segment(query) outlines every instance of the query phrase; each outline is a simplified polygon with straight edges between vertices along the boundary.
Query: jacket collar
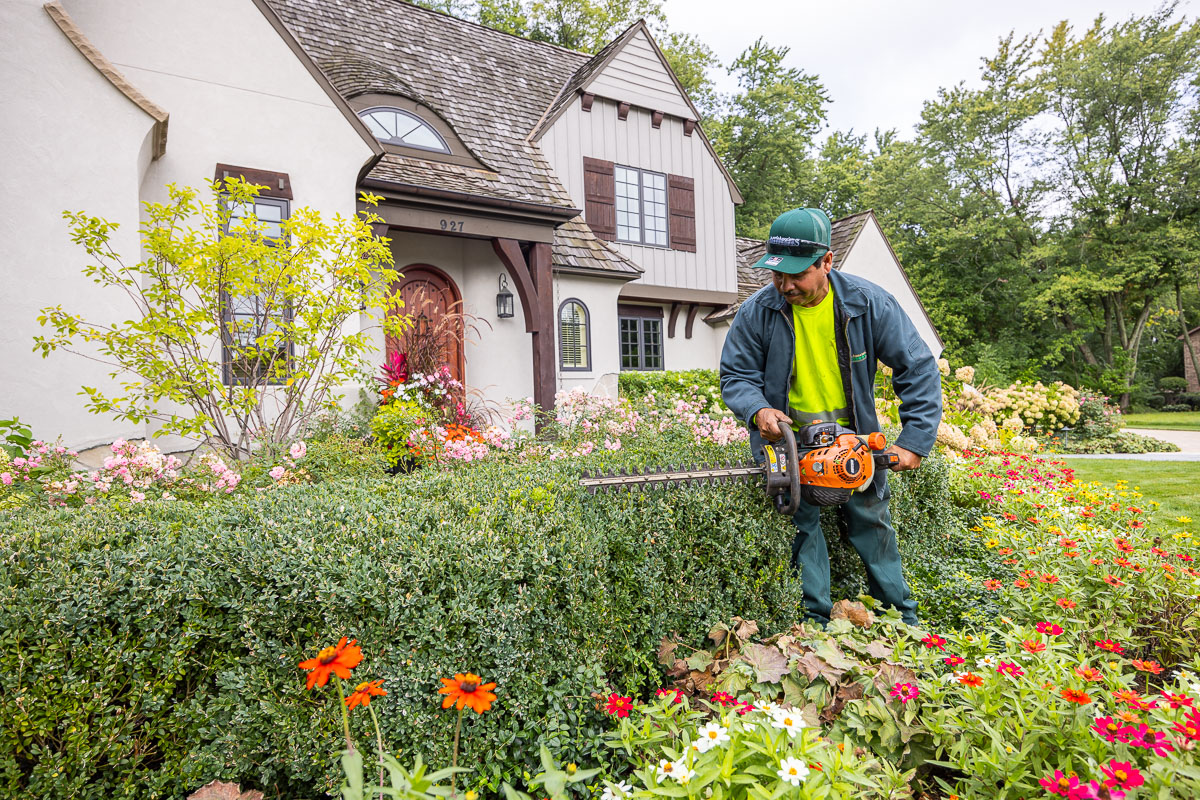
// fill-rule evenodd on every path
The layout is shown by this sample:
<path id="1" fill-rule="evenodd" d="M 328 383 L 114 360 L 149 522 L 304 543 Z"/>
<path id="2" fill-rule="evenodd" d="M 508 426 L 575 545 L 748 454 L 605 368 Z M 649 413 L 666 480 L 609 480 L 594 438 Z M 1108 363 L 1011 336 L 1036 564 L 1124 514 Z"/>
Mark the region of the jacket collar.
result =
<path id="1" fill-rule="evenodd" d="M 846 276 L 835 270 L 831 270 L 829 278 L 835 292 L 835 301 L 841 305 L 848 317 L 854 317 L 864 314 L 868 309 L 867 299 L 861 288 L 851 282 Z M 788 304 L 783 295 L 774 287 L 773 283 L 768 283 L 763 298 L 763 303 L 768 307 L 775 310 L 783 310 Z"/>

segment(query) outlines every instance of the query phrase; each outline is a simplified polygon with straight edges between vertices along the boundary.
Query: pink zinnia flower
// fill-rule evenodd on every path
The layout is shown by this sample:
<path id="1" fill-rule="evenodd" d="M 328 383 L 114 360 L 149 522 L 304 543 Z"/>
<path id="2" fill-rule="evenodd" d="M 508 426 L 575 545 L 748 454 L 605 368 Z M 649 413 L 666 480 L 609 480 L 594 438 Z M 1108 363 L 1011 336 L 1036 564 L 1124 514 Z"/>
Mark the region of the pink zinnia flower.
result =
<path id="1" fill-rule="evenodd" d="M 669 696 L 673 696 L 672 703 L 678 703 L 682 702 L 683 696 L 682 691 L 675 689 L 661 688 L 656 691 L 656 696 L 660 697 Z"/>
<path id="2" fill-rule="evenodd" d="M 1111 743 L 1117 741 L 1125 742 L 1128 741 L 1130 729 L 1122 724 L 1120 720 L 1110 716 L 1097 717 L 1091 729 L 1107 742 Z"/>
<path id="3" fill-rule="evenodd" d="M 1114 759 L 1110 761 L 1109 765 L 1100 767 L 1101 771 L 1108 777 L 1105 781 L 1106 786 L 1121 789 L 1131 789 L 1144 784 L 1144 778 L 1138 769 L 1130 762 L 1119 762 Z"/>
<path id="4" fill-rule="evenodd" d="M 1186 695 L 1180 694 L 1175 694 L 1164 690 L 1160 693 L 1168 702 L 1172 709 L 1183 707 L 1191 708 L 1194 702 L 1192 698 Z"/>
<path id="5" fill-rule="evenodd" d="M 1129 738 L 1128 742 L 1131 746 L 1152 749 L 1156 755 L 1161 757 L 1175 749 L 1165 733 L 1152 731 L 1144 723 L 1135 727 L 1129 726 Z"/>
<path id="6" fill-rule="evenodd" d="M 1048 793 L 1065 797 L 1073 797 L 1080 784 L 1079 778 L 1073 775 L 1069 776 L 1065 775 L 1061 770 L 1055 770 L 1053 775 L 1043 778 L 1038 782 Z"/>
<path id="7" fill-rule="evenodd" d="M 935 634 L 931 634 L 920 641 L 927 647 L 931 649 L 935 648 L 940 650 L 944 649 L 947 640 Z"/>
<path id="8" fill-rule="evenodd" d="M 952 667 L 958 666 L 966 662 L 963 657 L 956 655 L 952 655 L 943 659 L 944 663 Z"/>
<path id="9" fill-rule="evenodd" d="M 1105 639 L 1094 642 L 1095 646 L 1099 647 L 1100 649 L 1115 653 L 1123 653 L 1123 645 L 1110 639 Z"/>
<path id="10" fill-rule="evenodd" d="M 621 696 L 616 693 L 611 693 L 606 703 L 605 710 L 608 714 L 621 718 L 628 717 L 629 713 L 633 706 L 631 697 L 627 697 Z"/>
<path id="11" fill-rule="evenodd" d="M 1124 800 L 1126 793 L 1114 787 L 1103 785 L 1094 780 L 1080 787 L 1070 795 L 1071 800 Z"/>
<path id="12" fill-rule="evenodd" d="M 1024 675 L 1023 669 L 1015 663 L 1011 662 L 1004 662 L 1002 660 L 997 668 L 997 672 L 1014 678 Z"/>
<path id="13" fill-rule="evenodd" d="M 725 692 L 717 692 L 712 695 L 711 701 L 722 706 L 729 706 L 736 705 L 738 701 L 731 695 Z"/>
<path id="14" fill-rule="evenodd" d="M 1060 635 L 1063 631 L 1062 627 L 1053 623 L 1043 621 L 1038 623 L 1036 627 L 1039 633 L 1055 636 Z"/>
<path id="15" fill-rule="evenodd" d="M 919 690 L 916 684 L 910 683 L 898 683 L 895 684 L 890 693 L 892 697 L 897 697 L 901 703 L 906 703 L 910 700 L 917 698 L 919 695 Z"/>

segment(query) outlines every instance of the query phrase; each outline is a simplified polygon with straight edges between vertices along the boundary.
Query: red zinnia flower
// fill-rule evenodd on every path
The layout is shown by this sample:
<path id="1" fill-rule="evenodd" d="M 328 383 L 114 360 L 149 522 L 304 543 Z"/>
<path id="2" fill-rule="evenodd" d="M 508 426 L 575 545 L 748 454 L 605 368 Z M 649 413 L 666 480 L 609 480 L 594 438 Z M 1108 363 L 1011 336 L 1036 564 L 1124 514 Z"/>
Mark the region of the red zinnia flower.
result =
<path id="1" fill-rule="evenodd" d="M 1099 682 L 1103 681 L 1103 676 L 1100 671 L 1092 667 L 1075 667 L 1074 672 L 1079 676 L 1090 682 Z"/>
<path id="2" fill-rule="evenodd" d="M 1106 776 L 1105 785 L 1125 790 L 1134 788 L 1143 784 L 1144 779 L 1139 770 L 1129 762 L 1119 762 L 1114 759 L 1110 761 L 1109 765 L 1099 767 Z"/>
<path id="3" fill-rule="evenodd" d="M 1099 558 L 1092 558 L 1088 561 L 1093 565 L 1100 565 L 1104 564 L 1104 560 Z"/>
<path id="4" fill-rule="evenodd" d="M 1077 602 L 1066 598 L 1060 598 L 1056 600 L 1056 605 L 1060 606 L 1061 608 L 1069 610 L 1077 607 Z"/>
<path id="5" fill-rule="evenodd" d="M 1119 551 L 1127 553 L 1133 552 L 1133 548 L 1124 538 L 1115 538 L 1114 543 Z"/>
<path id="6" fill-rule="evenodd" d="M 736 699 L 731 695 L 725 692 L 715 692 L 711 698 L 712 702 L 716 703 L 722 706 L 731 706 L 737 703 Z"/>
<path id="7" fill-rule="evenodd" d="M 660 688 L 656 692 L 656 696 L 661 697 L 673 695 L 673 704 L 682 702 L 683 696 L 682 692 L 677 689 Z"/>
<path id="8" fill-rule="evenodd" d="M 621 696 L 614 692 L 610 694 L 605 706 L 605 710 L 609 715 L 623 718 L 628 716 L 633 707 L 632 698 Z"/>
<path id="9" fill-rule="evenodd" d="M 1056 624 L 1044 621 L 1039 623 L 1035 626 L 1039 633 L 1055 636 L 1062 634 L 1063 628 Z"/>
<path id="10" fill-rule="evenodd" d="M 309 671 L 307 678 L 307 689 L 311 690 L 314 685 L 321 687 L 325 686 L 331 673 L 342 679 L 349 679 L 351 675 L 350 671 L 362 661 L 361 649 L 356 646 L 356 640 L 349 640 L 343 636 L 336 646 L 326 647 L 319 652 L 316 658 L 306 660 L 299 663 L 298 667 Z"/>
<path id="11" fill-rule="evenodd" d="M 471 673 L 458 673 L 452 678 L 440 678 L 443 685 L 437 692 L 446 696 L 442 699 L 442 708 L 447 709 L 454 705 L 461 711 L 465 706 L 481 714 L 488 710 L 497 698 L 490 690 L 496 687 L 496 682 L 483 683 L 480 677 Z"/>
<path id="12" fill-rule="evenodd" d="M 966 672 L 956 679 L 960 684 L 974 688 L 983 685 L 983 678 L 970 672 Z"/>
<path id="13" fill-rule="evenodd" d="M 344 700 L 349 710 L 361 705 L 366 706 L 370 704 L 371 697 L 386 695 L 387 691 L 379 688 L 384 680 L 380 679 L 369 682 L 365 682 L 358 684 L 354 692 Z"/>
<path id="14" fill-rule="evenodd" d="M 997 552 L 1001 555 L 1009 555 L 1014 552 L 1012 548 L 1004 547 L 1006 548 L 999 548 Z"/>
<path id="15" fill-rule="evenodd" d="M 935 648 L 940 650 L 944 649 L 947 640 L 946 639 L 935 634 L 931 634 L 920 641 L 927 647 L 931 649 Z"/>
<path id="16" fill-rule="evenodd" d="M 1121 644 L 1109 639 L 1097 641 L 1094 644 L 1101 649 L 1107 651 L 1115 653 L 1123 653 L 1123 647 Z"/>
<path id="17" fill-rule="evenodd" d="M 965 659 L 963 657 L 956 655 L 950 655 L 942 660 L 949 666 L 954 667 L 965 663 Z"/>
<path id="18" fill-rule="evenodd" d="M 1104 581 L 1105 583 L 1115 587 L 1125 585 L 1125 583 L 1117 577 L 1110 574 L 1105 576 Z"/>
<path id="19" fill-rule="evenodd" d="M 1001 588 L 1002 584 L 1001 581 L 994 579 L 987 579 L 982 582 L 982 587 L 990 591 L 995 591 Z"/>
<path id="20" fill-rule="evenodd" d="M 1042 574 L 1039 579 L 1042 583 L 1054 584 L 1059 582 L 1059 576 L 1052 574 Z"/>
<path id="21" fill-rule="evenodd" d="M 1113 692 L 1113 697 L 1116 701 L 1130 705 L 1136 705 L 1141 703 L 1141 697 L 1139 693 L 1133 690 L 1124 689 Z"/>
<path id="22" fill-rule="evenodd" d="M 1015 580 L 1013 585 L 1019 588 L 1029 588 L 1030 584 L 1028 581 L 1022 578 Z"/>
<path id="23" fill-rule="evenodd" d="M 742 701 L 737 704 L 737 713 L 741 716 L 743 716 L 750 711 L 755 709 L 755 706 L 749 702 Z"/>
<path id="24" fill-rule="evenodd" d="M 1131 663 L 1137 670 L 1155 674 L 1160 674 L 1162 671 L 1162 667 L 1156 662 L 1152 660 L 1147 660 L 1133 659 Z"/>
<path id="25" fill-rule="evenodd" d="M 1067 701 L 1083 705 L 1091 702 L 1091 697 L 1084 692 L 1079 690 L 1067 688 L 1062 690 L 1059 694 Z"/>
<path id="26" fill-rule="evenodd" d="M 1031 640 L 1025 640 L 1021 642 L 1023 648 L 1030 653 L 1038 653 L 1046 650 L 1046 646 L 1043 642 Z"/>

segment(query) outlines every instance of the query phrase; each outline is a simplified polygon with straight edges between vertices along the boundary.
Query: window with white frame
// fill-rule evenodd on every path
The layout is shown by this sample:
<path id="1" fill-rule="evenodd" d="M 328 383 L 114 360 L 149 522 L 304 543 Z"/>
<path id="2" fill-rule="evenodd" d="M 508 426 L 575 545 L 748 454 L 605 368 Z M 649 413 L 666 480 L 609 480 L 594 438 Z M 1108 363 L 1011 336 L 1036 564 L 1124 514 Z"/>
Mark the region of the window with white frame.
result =
<path id="1" fill-rule="evenodd" d="M 587 307 L 580 301 L 573 298 L 565 301 L 560 305 L 559 318 L 560 365 L 563 371 L 587 371 L 591 369 L 590 358 L 590 333 Z"/>
<path id="2" fill-rule="evenodd" d="M 267 383 L 279 385 L 285 383 L 286 366 L 290 356 L 290 345 L 281 345 L 277 351 L 268 353 L 258 352 L 254 345 L 258 338 L 276 333 L 280 328 L 280 322 L 290 320 L 290 311 L 281 298 L 271 297 L 264 293 L 234 295 L 222 291 L 221 303 L 223 324 L 222 351 L 224 383 L 234 385 L 258 382 L 260 374 L 268 374 Z M 284 245 L 283 224 L 289 213 L 289 201 L 283 198 L 257 197 L 250 203 L 233 204 L 223 235 L 233 236 L 246 229 L 246 219 L 255 219 L 264 239 L 279 246 Z"/>
<path id="3" fill-rule="evenodd" d="M 375 107 L 360 112 L 359 116 L 377 139 L 384 143 L 444 153 L 452 153 L 445 140 L 430 124 L 417 115 L 404 109 L 388 107 Z"/>
<path id="4" fill-rule="evenodd" d="M 614 169 L 617 236 L 618 241 L 664 247 L 668 247 L 668 227 L 667 181 L 665 174 L 618 165 Z"/>

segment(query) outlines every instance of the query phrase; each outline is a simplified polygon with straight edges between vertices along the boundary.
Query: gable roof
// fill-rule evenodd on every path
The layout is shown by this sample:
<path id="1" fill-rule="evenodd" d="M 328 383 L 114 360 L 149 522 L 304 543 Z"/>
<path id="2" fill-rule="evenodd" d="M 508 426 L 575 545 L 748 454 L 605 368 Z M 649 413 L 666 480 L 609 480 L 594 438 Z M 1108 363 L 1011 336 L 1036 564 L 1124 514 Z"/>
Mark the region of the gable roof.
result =
<path id="1" fill-rule="evenodd" d="M 727 181 L 732 201 L 739 205 L 743 202 L 743 198 L 731 175 L 715 151 L 700 122 L 702 116 L 693 103 L 656 42 L 644 19 L 639 19 L 581 66 L 568 78 L 562 89 L 530 133 L 529 138 L 535 141 L 541 138 L 553 125 L 576 96 L 582 94 L 639 32 L 644 34 L 692 115 L 702 141 Z"/>
<path id="2" fill-rule="evenodd" d="M 552 264 L 555 271 L 585 274 L 601 274 L 611 277 L 624 277 L 631 281 L 641 276 L 644 270 L 607 242 L 598 238 L 585 223 L 582 216 L 577 216 L 556 228 L 552 245 Z"/>
<path id="3" fill-rule="evenodd" d="M 765 254 L 766 246 L 765 241 L 744 237 L 736 237 L 737 259 L 738 299 L 734 304 L 717 309 L 705 317 L 705 322 L 716 323 L 732 319 L 743 302 L 770 281 L 770 271 L 752 266 Z M 840 270 L 848 253 L 868 220 L 873 216 L 873 212 L 869 210 L 844 217 L 832 222 L 831 235 L 831 249 L 834 255 L 833 269 Z"/>
<path id="4" fill-rule="evenodd" d="M 559 96 L 563 83 L 591 57 L 554 45 L 530 41 L 400 0 L 356 0 L 352 3 L 329 0 L 268 0 L 344 98 L 371 93 L 403 94 L 436 110 L 487 169 L 475 169 L 387 151 L 366 177 L 391 183 L 473 194 L 569 211 L 574 205 L 535 143 L 526 139 L 544 112 Z"/>

